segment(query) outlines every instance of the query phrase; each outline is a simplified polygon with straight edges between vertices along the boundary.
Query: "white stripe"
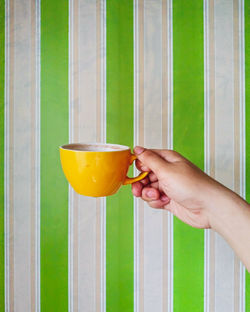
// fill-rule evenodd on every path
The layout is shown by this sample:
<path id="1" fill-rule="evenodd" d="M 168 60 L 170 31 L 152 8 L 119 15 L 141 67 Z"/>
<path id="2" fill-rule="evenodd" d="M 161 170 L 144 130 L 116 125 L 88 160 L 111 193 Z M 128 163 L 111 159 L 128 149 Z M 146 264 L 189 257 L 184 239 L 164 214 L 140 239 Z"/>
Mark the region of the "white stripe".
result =
<path id="1" fill-rule="evenodd" d="M 106 62 L 106 31 L 107 27 L 106 22 L 106 0 L 102 0 L 101 4 L 102 4 L 101 8 L 102 16 L 101 14 L 102 23 L 101 34 L 102 42 L 101 46 L 103 47 L 102 53 L 102 60 L 101 65 L 102 75 L 101 86 L 103 86 L 103 90 L 101 100 L 102 106 L 102 124 L 103 142 L 106 142 L 107 133 L 106 132 L 107 127 L 106 122 L 107 118 L 106 117 L 106 108 L 107 104 L 106 102 L 107 94 L 106 77 L 107 79 Z M 101 271 L 101 312 L 106 312 L 106 198 L 102 199 L 101 211 L 102 209 L 101 222 L 102 227 L 101 238 L 102 249 L 101 258 L 102 262 L 101 263 L 102 270 Z"/>
<path id="2" fill-rule="evenodd" d="M 204 13 L 203 19 L 204 17 L 204 122 L 204 143 L 205 141 L 204 148 L 205 162 L 204 166 L 205 172 L 209 174 L 210 170 L 209 155 L 209 145 L 209 92 L 209 59 L 209 6 L 209 0 L 204 0 L 203 4 L 204 8 L 203 14 Z"/>
<path id="3" fill-rule="evenodd" d="M 134 310 L 135 312 L 139 312 L 139 301 L 140 303 L 139 296 L 139 286 L 140 288 L 139 279 L 139 213 L 139 209 L 138 198 L 134 198 Z M 136 169 L 134 169 L 134 170 L 134 175 L 138 174 Z"/>
<path id="4" fill-rule="evenodd" d="M 101 249 L 101 308 L 101 312 L 105 312 L 106 310 L 106 198 L 102 198 L 101 201 Z"/>
<path id="5" fill-rule="evenodd" d="M 170 105 L 168 105 L 168 116 L 169 120 L 168 121 L 168 125 L 170 125 L 168 128 L 168 140 L 169 144 L 168 148 L 173 150 L 173 5 L 172 0 L 167 0 L 168 6 L 168 25 L 169 33 L 168 38 L 169 36 L 168 49 L 168 53 L 171 57 L 168 58 L 168 78 L 169 76 L 168 83 L 168 87 L 169 93 L 168 97 Z"/>
<path id="6" fill-rule="evenodd" d="M 203 14 L 204 26 L 204 171 L 208 174 L 210 174 L 210 169 L 209 154 L 210 156 L 209 124 L 210 126 L 209 120 L 210 116 L 209 115 L 209 0 L 204 0 L 203 5 L 204 9 L 203 10 L 204 16 Z M 209 247 L 210 245 L 210 230 L 205 229 L 204 232 L 204 312 L 209 312 L 210 308 L 210 298 L 209 291 L 210 287 L 209 283 L 210 269 L 209 271 L 210 251 Z"/>
<path id="7" fill-rule="evenodd" d="M 73 190 L 69 185 L 68 190 L 68 195 L 69 193 L 68 202 L 68 308 L 69 312 L 73 312 L 74 310 L 74 302 L 73 297 L 74 299 L 73 284 L 73 247 L 74 243 L 73 242 L 73 210 L 74 206 L 73 197 Z"/>
<path id="8" fill-rule="evenodd" d="M 106 198 L 102 198 L 101 201 L 101 249 L 101 312 L 105 312 L 106 310 Z"/>
<path id="9" fill-rule="evenodd" d="M 102 133 L 101 140 L 102 142 L 106 142 L 106 0 L 101 0 L 101 114 L 102 118 L 101 123 L 102 123 L 101 127 Z"/>
<path id="10" fill-rule="evenodd" d="M 168 110 L 168 125 L 170 125 L 168 128 L 168 149 L 173 149 L 173 7 L 172 0 L 167 1 L 168 5 L 168 26 L 169 32 L 168 39 L 169 37 L 168 48 L 168 55 L 170 56 L 168 59 L 168 87 L 169 93 L 168 97 L 169 101 Z M 168 312 L 173 312 L 173 290 L 174 292 L 173 283 L 173 275 L 174 271 L 173 264 L 174 251 L 173 244 L 173 216 L 169 211 L 168 214 L 168 271 Z"/>
<path id="11" fill-rule="evenodd" d="M 133 29 L 133 47 L 134 69 L 134 140 L 134 145 L 139 145 L 139 42 L 138 38 L 139 38 L 138 4 L 138 0 L 134 0 L 133 5 L 133 12 L 134 10 L 133 21 L 134 26 Z M 134 311 L 139 312 L 139 301 L 140 303 L 139 294 L 140 282 L 139 267 L 139 208 L 139 200 L 134 196 Z M 134 166 L 134 176 L 138 175 L 138 170 Z"/>
<path id="12" fill-rule="evenodd" d="M 245 151 L 245 134 L 246 136 L 245 129 L 245 31 L 244 8 L 244 0 L 239 0 L 239 50 L 240 62 L 239 66 L 240 76 L 240 114 L 241 124 L 240 133 L 241 141 L 240 139 L 241 161 L 241 186 L 240 191 L 241 195 L 245 198 L 246 194 L 246 189 L 245 191 L 246 183 L 246 167 L 245 160 L 246 156 Z"/>
<path id="13" fill-rule="evenodd" d="M 68 191 L 68 232 L 68 308 L 69 312 L 74 312 L 73 287 L 73 191 L 69 184 Z M 74 31 L 73 18 L 74 10 L 73 12 L 74 0 L 69 0 L 69 46 L 68 51 L 69 55 L 68 64 L 69 68 L 68 72 L 69 78 L 68 76 L 69 86 L 68 85 L 69 90 L 69 142 L 73 142 L 73 105 L 70 104 L 73 103 L 73 54 L 73 35 Z"/>
<path id="14" fill-rule="evenodd" d="M 246 179 L 245 174 L 246 172 L 245 157 L 245 40 L 245 34 L 244 11 L 244 0 L 239 0 L 239 77 L 239 81 L 240 87 L 239 85 L 240 104 L 239 102 L 240 108 L 240 167 L 240 194 L 244 199 L 246 195 L 245 187 L 246 183 Z M 245 312 L 245 269 L 244 265 L 240 262 L 240 268 L 239 272 L 240 276 L 239 288 L 239 312 Z"/>
<path id="15" fill-rule="evenodd" d="M 8 312 L 10 311 L 9 294 L 9 182 L 9 123 L 9 87 L 8 89 L 9 81 L 9 39 L 10 41 L 9 34 L 9 29 L 10 25 L 9 16 L 9 0 L 6 0 L 5 3 L 5 132 L 5 146 L 4 161 L 5 165 L 4 178 L 4 205 L 5 209 L 4 213 L 5 223 L 5 311 Z"/>
<path id="16" fill-rule="evenodd" d="M 41 18 L 40 9 L 41 7 L 40 0 L 36 0 L 36 157 L 36 166 L 37 164 L 36 171 L 36 211 L 35 238 L 36 242 L 35 249 L 36 256 L 35 257 L 36 264 L 35 268 L 36 282 L 36 300 L 35 298 L 36 306 L 36 312 L 40 312 L 40 69 L 41 65 L 40 54 L 40 43 L 41 35 L 40 30 Z"/>
<path id="17" fill-rule="evenodd" d="M 68 302 L 68 306 L 69 312 L 73 312 L 75 308 L 74 305 L 74 296 L 78 297 L 78 294 L 74 294 L 74 240 L 74 192 L 71 186 L 69 184 L 68 193 L 68 240 L 68 295 L 69 299 Z M 68 75 L 69 73 L 69 142 L 74 142 L 75 133 L 74 128 L 74 111 L 75 107 L 74 102 L 75 98 L 74 89 L 74 47 L 74 31 L 75 33 L 74 24 L 74 9 L 75 1 L 71 0 L 69 2 L 69 46 L 68 50 L 69 56 L 68 64 L 69 68 Z"/>
<path id="18" fill-rule="evenodd" d="M 167 295 L 168 297 L 168 312 L 172 312 L 173 310 L 173 294 L 174 290 L 173 281 L 173 252 L 174 254 L 173 245 L 173 215 L 170 214 L 170 212 L 168 212 L 168 287 L 169 291 Z"/>
<path id="19" fill-rule="evenodd" d="M 106 0 L 101 0 L 101 134 L 102 132 L 101 139 L 102 142 L 106 142 Z M 101 201 L 101 208 L 100 206 L 101 212 L 101 312 L 106 312 L 106 198 L 102 198 Z"/>

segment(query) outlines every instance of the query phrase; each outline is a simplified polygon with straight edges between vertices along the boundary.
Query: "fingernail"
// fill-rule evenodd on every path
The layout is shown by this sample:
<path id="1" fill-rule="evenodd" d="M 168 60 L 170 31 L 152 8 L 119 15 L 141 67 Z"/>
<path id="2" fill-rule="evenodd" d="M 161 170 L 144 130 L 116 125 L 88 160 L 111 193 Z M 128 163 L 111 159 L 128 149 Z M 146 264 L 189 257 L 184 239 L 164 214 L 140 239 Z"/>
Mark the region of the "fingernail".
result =
<path id="1" fill-rule="evenodd" d="M 136 155 L 140 155 L 145 149 L 144 148 L 140 146 L 137 146 L 134 148 L 134 152 Z"/>
<path id="2" fill-rule="evenodd" d="M 151 190 L 147 192 L 146 195 L 146 196 L 150 198 L 154 198 L 155 196 L 155 192 Z"/>

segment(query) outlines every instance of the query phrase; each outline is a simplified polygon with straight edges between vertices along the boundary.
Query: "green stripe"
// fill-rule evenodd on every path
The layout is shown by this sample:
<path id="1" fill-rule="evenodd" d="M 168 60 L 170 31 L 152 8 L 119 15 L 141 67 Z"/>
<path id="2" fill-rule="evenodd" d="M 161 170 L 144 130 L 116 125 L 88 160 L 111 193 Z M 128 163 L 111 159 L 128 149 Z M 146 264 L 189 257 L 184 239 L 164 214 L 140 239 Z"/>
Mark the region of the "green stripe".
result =
<path id="1" fill-rule="evenodd" d="M 174 137 L 174 149 L 182 154 L 203 169 L 204 163 L 204 97 L 203 43 L 203 0 L 195 1 L 177 0 L 173 2 L 173 49 L 174 105 L 174 129 L 173 133 Z M 174 218 L 174 311 L 203 311 L 204 255 L 204 234 L 203 230 L 195 229 Z"/>
<path id="2" fill-rule="evenodd" d="M 60 164 L 58 146 L 68 142 L 68 1 L 64 0 L 42 0 L 41 3 L 41 312 L 56 311 L 64 312 L 68 310 L 68 184 L 62 172 Z"/>
<path id="3" fill-rule="evenodd" d="M 133 0 L 107 0 L 106 4 L 107 22 L 107 27 L 106 31 L 107 35 L 107 142 L 122 144 L 133 147 Z M 121 190 L 114 196 L 107 198 L 106 225 L 106 311 L 133 311 L 133 200 L 129 186 L 123 186 Z"/>
<path id="4" fill-rule="evenodd" d="M 250 201 L 250 0 L 245 0 L 245 100 L 246 128 L 246 185 L 246 198 L 249 203 Z M 250 275 L 246 270 L 246 312 L 250 312 Z"/>
<path id="5" fill-rule="evenodd" d="M 5 302 L 4 298 L 5 294 L 4 289 L 4 96 L 5 64 L 5 1 L 1 0 L 0 3 L 0 139 L 0 198 L 0 312 L 4 312 L 4 302 Z"/>

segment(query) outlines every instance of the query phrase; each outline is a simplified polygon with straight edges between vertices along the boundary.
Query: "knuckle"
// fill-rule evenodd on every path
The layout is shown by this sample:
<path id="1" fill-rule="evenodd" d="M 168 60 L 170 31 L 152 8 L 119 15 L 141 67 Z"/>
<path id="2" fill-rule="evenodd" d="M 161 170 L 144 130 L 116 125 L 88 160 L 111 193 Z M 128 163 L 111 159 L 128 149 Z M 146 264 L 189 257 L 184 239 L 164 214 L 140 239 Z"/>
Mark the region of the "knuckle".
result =
<path id="1" fill-rule="evenodd" d="M 155 161 L 156 159 L 157 158 L 158 158 L 156 154 L 149 150 L 146 150 L 142 155 L 142 159 L 141 157 L 142 162 L 149 164 Z M 144 167 L 146 167 L 145 165 L 144 163 Z"/>
<path id="2" fill-rule="evenodd" d="M 151 152 L 153 151 L 147 150 L 144 152 L 144 155 L 148 158 L 155 158 L 155 153 Z"/>
<path id="3" fill-rule="evenodd" d="M 171 158 L 177 160 L 183 159 L 182 155 L 176 151 L 174 150 L 168 150 L 168 153 Z"/>
<path id="4" fill-rule="evenodd" d="M 177 151 L 173 150 L 169 150 L 169 153 L 173 156 L 180 156 L 180 155 Z"/>

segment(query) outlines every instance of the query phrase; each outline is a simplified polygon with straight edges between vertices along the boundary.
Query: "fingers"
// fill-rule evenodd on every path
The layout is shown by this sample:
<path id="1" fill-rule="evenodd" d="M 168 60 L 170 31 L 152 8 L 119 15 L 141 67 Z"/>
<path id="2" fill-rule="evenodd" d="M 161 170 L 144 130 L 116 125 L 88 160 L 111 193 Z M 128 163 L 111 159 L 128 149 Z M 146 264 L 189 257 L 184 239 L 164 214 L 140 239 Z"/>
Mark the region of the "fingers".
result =
<path id="1" fill-rule="evenodd" d="M 177 152 L 173 150 L 165 149 L 152 149 L 153 152 L 159 155 L 163 158 L 167 160 L 169 163 L 178 161 L 186 159 L 183 156 Z"/>
<path id="2" fill-rule="evenodd" d="M 152 187 L 145 187 L 142 191 L 142 199 L 146 201 L 152 208 L 162 208 L 167 204 L 171 201 L 170 200 L 165 194 L 161 194 L 159 190 Z"/>
<path id="3" fill-rule="evenodd" d="M 133 195 L 137 197 L 141 197 L 144 201 L 148 202 L 149 206 L 153 208 L 162 208 L 170 202 L 170 200 L 165 194 L 161 194 L 158 188 L 154 188 L 157 187 L 158 182 L 156 182 L 145 188 L 141 182 L 136 182 L 132 184 L 132 191 Z"/>
<path id="4" fill-rule="evenodd" d="M 148 201 L 157 200 L 159 199 L 161 195 L 158 189 L 156 189 L 152 187 L 144 187 L 142 190 L 142 196 L 141 196 L 143 200 Z"/>
<path id="5" fill-rule="evenodd" d="M 173 150 L 165 149 L 148 149 L 150 150 L 163 158 L 169 162 L 174 162 L 182 160 L 187 160 L 182 155 L 177 152 Z M 141 149 L 145 150 L 145 148 L 138 146 L 137 145 L 134 149 L 135 154 L 136 152 L 136 150 Z M 148 170 L 143 170 L 146 171 Z M 139 153 L 140 155 L 140 152 Z"/>
<path id="6" fill-rule="evenodd" d="M 156 175 L 152 172 L 148 175 L 148 178 L 151 183 L 159 181 L 158 180 L 158 179 Z"/>
<path id="7" fill-rule="evenodd" d="M 145 179 L 140 180 L 140 181 L 144 187 L 145 186 L 148 185 L 150 182 L 148 175 L 147 177 L 143 178 Z"/>
<path id="8" fill-rule="evenodd" d="M 141 197 L 142 193 L 143 185 L 141 182 L 136 182 L 132 184 L 132 191 L 133 195 L 137 197 Z"/>
<path id="9" fill-rule="evenodd" d="M 142 163 L 138 158 L 135 163 L 138 170 L 143 171 L 150 171 L 150 168 L 142 164 Z"/>
<path id="10" fill-rule="evenodd" d="M 143 171 L 150 171 L 150 168 L 147 167 L 142 165 L 141 161 L 137 159 L 136 162 L 136 166 L 138 170 Z M 156 175 L 154 174 L 156 173 L 150 172 L 146 179 L 149 179 L 150 182 L 154 182 L 158 181 L 158 179 Z M 144 178 L 142 181 L 141 179 L 141 182 L 145 180 Z"/>
<path id="11" fill-rule="evenodd" d="M 159 182 L 149 183 L 150 182 L 145 180 L 147 179 L 143 179 L 143 180 L 136 182 L 132 184 L 132 191 L 133 195 L 137 197 L 141 197 L 144 189 L 153 189 L 153 196 L 154 198 L 155 191 L 158 191 L 159 193 Z M 152 195 L 149 195 L 149 197 L 152 196 Z M 144 193 L 145 195 L 145 190 Z"/>
<path id="12" fill-rule="evenodd" d="M 148 205 L 153 208 L 157 209 L 161 208 L 165 208 L 166 206 L 170 201 L 169 199 L 165 200 L 160 199 L 158 200 L 154 200 L 150 202 L 148 202 Z"/>
<path id="13" fill-rule="evenodd" d="M 147 150 L 141 147 L 135 147 L 134 151 L 139 160 L 143 163 L 143 165 L 147 167 L 157 175 L 155 176 L 160 176 L 166 172 L 167 167 L 169 163 L 159 155 L 150 150 Z"/>

